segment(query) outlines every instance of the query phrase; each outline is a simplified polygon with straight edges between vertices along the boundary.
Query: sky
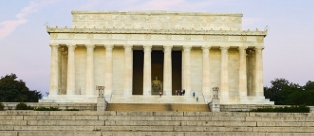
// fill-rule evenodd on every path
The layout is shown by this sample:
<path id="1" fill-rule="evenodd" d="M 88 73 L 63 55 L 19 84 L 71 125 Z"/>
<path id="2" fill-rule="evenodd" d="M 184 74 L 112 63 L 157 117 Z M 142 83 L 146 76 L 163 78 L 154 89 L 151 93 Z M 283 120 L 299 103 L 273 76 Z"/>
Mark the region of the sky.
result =
<path id="1" fill-rule="evenodd" d="M 265 48 L 263 52 L 264 76 L 264 86 L 271 86 L 270 81 L 276 78 L 285 78 L 291 82 L 303 85 L 309 80 L 314 81 L 314 0 L 0 0 L 0 76 L 4 76 L 11 73 L 17 74 L 18 78 L 23 80 L 30 89 L 40 91 L 44 94 L 49 91 L 50 57 L 49 36 L 46 31 L 46 25 L 51 26 L 70 27 L 72 19 L 71 10 L 78 10 L 124 11 L 141 10 L 162 10 L 177 11 L 200 12 L 239 13 L 243 13 L 243 29 L 260 30 L 264 30 L 267 25 L 269 27 L 268 34 L 265 40 Z"/>

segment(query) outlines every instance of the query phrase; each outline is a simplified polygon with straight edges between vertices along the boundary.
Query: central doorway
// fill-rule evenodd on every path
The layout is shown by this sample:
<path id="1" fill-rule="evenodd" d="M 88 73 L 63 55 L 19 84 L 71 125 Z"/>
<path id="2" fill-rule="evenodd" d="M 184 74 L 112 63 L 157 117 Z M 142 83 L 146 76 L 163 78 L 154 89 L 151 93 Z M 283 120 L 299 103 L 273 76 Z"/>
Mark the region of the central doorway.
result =
<path id="1" fill-rule="evenodd" d="M 163 51 L 159 51 L 153 50 L 151 54 L 151 71 L 152 89 L 151 94 L 154 95 L 159 95 L 159 90 L 163 90 L 163 69 L 164 59 L 164 55 Z"/>

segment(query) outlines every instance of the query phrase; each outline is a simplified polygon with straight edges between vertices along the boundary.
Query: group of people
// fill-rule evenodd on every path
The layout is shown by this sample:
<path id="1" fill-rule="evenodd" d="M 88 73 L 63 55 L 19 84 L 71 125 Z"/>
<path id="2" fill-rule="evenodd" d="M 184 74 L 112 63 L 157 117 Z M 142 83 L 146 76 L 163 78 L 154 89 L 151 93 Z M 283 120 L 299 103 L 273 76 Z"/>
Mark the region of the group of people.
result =
<path id="1" fill-rule="evenodd" d="M 179 90 L 181 89 L 177 90 L 175 90 L 175 95 L 180 95 L 184 96 L 185 94 L 185 90 L 183 89 Z"/>

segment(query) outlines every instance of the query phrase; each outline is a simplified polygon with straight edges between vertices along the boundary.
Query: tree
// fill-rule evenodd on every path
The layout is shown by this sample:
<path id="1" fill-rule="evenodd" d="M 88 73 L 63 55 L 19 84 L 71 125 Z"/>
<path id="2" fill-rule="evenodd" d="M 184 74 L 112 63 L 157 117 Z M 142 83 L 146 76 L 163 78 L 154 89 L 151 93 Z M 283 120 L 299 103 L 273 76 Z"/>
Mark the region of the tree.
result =
<path id="1" fill-rule="evenodd" d="M 304 89 L 309 91 L 312 90 L 314 91 L 314 82 L 312 81 L 308 81 L 304 87 Z"/>
<path id="2" fill-rule="evenodd" d="M 291 83 L 287 80 L 283 78 L 276 78 L 276 79 L 271 81 L 271 87 L 265 87 L 265 89 L 264 94 L 266 98 L 270 98 L 270 100 L 275 102 L 276 105 L 283 105 L 290 104 L 289 100 L 289 95 L 295 92 L 295 91 L 302 90 L 302 88 L 300 85 L 293 83 Z"/>
<path id="3" fill-rule="evenodd" d="M 29 89 L 26 85 L 26 83 L 22 80 L 17 80 L 17 76 L 16 75 L 12 73 L 12 74 L 1 77 L 0 82 L 0 101 L 5 102 L 38 102 L 38 101 L 42 96 L 43 95 L 39 92 L 35 90 L 29 90 Z"/>

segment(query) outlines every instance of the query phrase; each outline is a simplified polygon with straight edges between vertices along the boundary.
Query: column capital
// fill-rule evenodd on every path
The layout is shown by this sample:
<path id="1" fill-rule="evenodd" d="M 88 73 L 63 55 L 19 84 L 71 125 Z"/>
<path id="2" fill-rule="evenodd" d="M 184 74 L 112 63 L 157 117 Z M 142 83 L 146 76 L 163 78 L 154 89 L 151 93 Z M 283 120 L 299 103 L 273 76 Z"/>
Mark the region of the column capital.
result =
<path id="1" fill-rule="evenodd" d="M 57 44 L 52 44 L 52 43 L 48 45 L 51 47 L 59 47 L 61 45 Z"/>
<path id="2" fill-rule="evenodd" d="M 146 49 L 147 48 L 151 49 L 152 47 L 152 45 L 143 45 L 143 48 Z"/>
<path id="3" fill-rule="evenodd" d="M 107 49 L 112 48 L 110 49 L 114 48 L 114 45 L 112 44 L 106 44 L 103 46 Z"/>
<path id="4" fill-rule="evenodd" d="M 173 45 L 163 45 L 164 49 L 172 49 Z"/>
<path id="5" fill-rule="evenodd" d="M 229 46 L 222 46 L 221 45 L 220 50 L 227 50 L 231 47 Z"/>
<path id="6" fill-rule="evenodd" d="M 241 50 L 245 50 L 249 47 L 247 46 L 239 46 L 238 49 Z"/>
<path id="7" fill-rule="evenodd" d="M 95 48 L 95 44 L 85 44 L 86 48 Z"/>
<path id="8" fill-rule="evenodd" d="M 68 48 L 71 47 L 76 48 L 76 44 L 66 44 L 66 45 Z"/>
<path id="9" fill-rule="evenodd" d="M 112 50 L 114 47 L 114 45 L 112 44 L 107 44 L 103 46 L 106 48 L 106 52 L 112 52 Z"/>
<path id="10" fill-rule="evenodd" d="M 183 45 L 183 49 L 186 50 L 188 50 L 192 48 L 192 46 L 190 45 Z"/>
<path id="11" fill-rule="evenodd" d="M 151 52 L 152 50 L 152 45 L 144 45 L 143 48 L 144 48 L 144 52 Z"/>
<path id="12" fill-rule="evenodd" d="M 202 45 L 202 47 L 200 47 L 204 50 L 205 49 L 210 49 L 212 47 L 209 45 Z"/>
<path id="13" fill-rule="evenodd" d="M 123 47 L 126 48 L 133 48 L 133 45 L 131 44 L 124 44 Z"/>
<path id="14" fill-rule="evenodd" d="M 257 46 L 253 49 L 256 51 L 257 50 L 263 50 L 264 48 L 264 46 Z"/>

